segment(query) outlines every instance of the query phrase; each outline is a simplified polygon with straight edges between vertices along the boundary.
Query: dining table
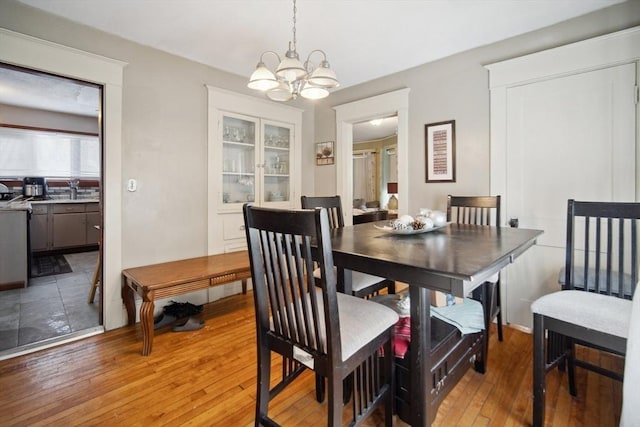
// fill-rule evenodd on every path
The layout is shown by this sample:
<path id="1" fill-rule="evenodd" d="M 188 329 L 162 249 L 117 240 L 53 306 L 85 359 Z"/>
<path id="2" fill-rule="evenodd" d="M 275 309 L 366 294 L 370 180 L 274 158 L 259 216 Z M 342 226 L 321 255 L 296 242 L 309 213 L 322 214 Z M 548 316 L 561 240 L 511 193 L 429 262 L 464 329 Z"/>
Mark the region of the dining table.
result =
<path id="1" fill-rule="evenodd" d="M 346 294 L 351 294 L 351 271 L 358 271 L 409 284 L 410 312 L 410 340 L 408 356 L 409 374 L 409 420 L 404 420 L 413 426 L 429 426 L 435 418 L 437 406 L 432 404 L 435 398 L 434 385 L 429 377 L 432 346 L 431 291 L 439 291 L 461 297 L 467 295 L 534 245 L 537 238 L 544 232 L 540 230 L 476 225 L 450 224 L 438 229 L 402 235 L 382 226 L 385 222 L 346 226 L 332 231 L 333 262 L 338 268 L 338 284 Z"/>

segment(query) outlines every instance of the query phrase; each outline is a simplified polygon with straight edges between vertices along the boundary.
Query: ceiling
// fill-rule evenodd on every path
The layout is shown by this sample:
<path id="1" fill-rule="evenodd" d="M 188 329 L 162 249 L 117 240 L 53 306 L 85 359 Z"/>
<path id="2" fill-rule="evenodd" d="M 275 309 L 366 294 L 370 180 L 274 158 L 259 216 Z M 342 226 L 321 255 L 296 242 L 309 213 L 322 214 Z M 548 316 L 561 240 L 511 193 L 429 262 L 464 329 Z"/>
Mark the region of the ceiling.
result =
<path id="1" fill-rule="evenodd" d="M 348 87 L 429 62 L 457 53 L 541 28 L 624 1 L 617 0 L 297 0 L 297 49 L 303 61 L 312 49 L 323 49 L 343 88 Z M 112 34 L 248 78 L 264 51 L 274 50 L 282 57 L 292 36 L 293 12 L 291 0 L 18 0 L 23 3 Z M 53 81 L 54 97 L 61 95 L 60 108 L 79 114 L 95 115 L 95 108 L 84 105 L 84 89 Z M 16 103 L 3 87 L 12 77 L 0 72 L 0 103 Z M 23 82 L 21 93 L 41 94 L 43 81 L 32 84 Z M 267 56 L 267 65 L 274 68 L 273 57 Z M 77 93 L 75 107 L 67 102 Z M 310 60 L 317 64 L 319 57 L 316 53 Z"/>
<path id="2" fill-rule="evenodd" d="M 297 0 L 297 45 L 302 61 L 314 49 L 324 50 L 343 87 L 348 87 L 457 53 L 557 23 L 625 0 Z M 124 38 L 249 78 L 263 51 L 272 50 L 283 56 L 292 37 L 293 5 L 289 0 L 20 0 L 24 3 Z"/>

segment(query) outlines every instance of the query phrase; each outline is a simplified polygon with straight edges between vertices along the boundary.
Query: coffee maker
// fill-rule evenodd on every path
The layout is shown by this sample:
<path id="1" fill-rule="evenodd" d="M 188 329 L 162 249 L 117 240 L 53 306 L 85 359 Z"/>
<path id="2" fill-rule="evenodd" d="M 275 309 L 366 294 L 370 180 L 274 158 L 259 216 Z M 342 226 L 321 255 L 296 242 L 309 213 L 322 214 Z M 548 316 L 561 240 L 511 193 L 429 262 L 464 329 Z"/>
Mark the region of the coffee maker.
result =
<path id="1" fill-rule="evenodd" d="M 46 199 L 46 182 L 44 177 L 25 177 L 23 180 L 23 196 L 38 199 Z"/>

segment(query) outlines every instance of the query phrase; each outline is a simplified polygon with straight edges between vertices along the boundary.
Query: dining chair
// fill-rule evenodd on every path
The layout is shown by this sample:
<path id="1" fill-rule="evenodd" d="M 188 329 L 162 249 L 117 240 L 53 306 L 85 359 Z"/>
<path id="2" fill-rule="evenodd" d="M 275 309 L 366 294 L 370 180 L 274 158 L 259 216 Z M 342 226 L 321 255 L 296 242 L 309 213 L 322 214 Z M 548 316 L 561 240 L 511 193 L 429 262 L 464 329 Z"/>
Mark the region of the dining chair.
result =
<path id="1" fill-rule="evenodd" d="M 352 271 L 352 295 L 367 298 L 376 295 L 382 290 L 386 288 L 388 294 L 395 294 L 395 282 L 384 278 L 360 272 Z M 311 209 L 319 207 L 327 209 L 331 229 L 335 229 L 344 227 L 344 219 L 340 195 L 334 196 L 321 196 L 315 197 L 301 196 L 301 205 L 303 209 Z M 313 274 L 318 277 L 320 271 L 317 271 Z"/>
<path id="2" fill-rule="evenodd" d="M 446 217 L 448 222 L 453 222 L 459 224 L 467 224 L 489 226 L 500 226 L 501 196 L 456 196 L 448 195 Z M 485 350 L 483 356 L 482 365 L 477 364 L 476 368 L 483 372 L 487 362 L 489 329 L 492 321 L 496 320 L 499 341 L 503 341 L 503 329 L 500 284 L 500 272 L 498 272 L 473 291 L 473 298 L 482 302 L 485 320 Z"/>
<path id="3" fill-rule="evenodd" d="M 304 210 L 285 210 L 255 207 L 246 203 L 243 209 L 253 283 L 253 292 L 256 317 L 258 378 L 255 425 L 278 425 L 268 417 L 268 403 L 307 368 L 328 379 L 328 426 L 341 426 L 343 418 L 343 381 L 351 375 L 351 425 L 358 423 L 378 407 L 385 405 L 385 426 L 393 425 L 394 378 L 391 351 L 392 330 L 399 316 L 389 308 L 367 300 L 337 292 L 330 236 L 329 217 L 325 209 Z M 271 388 L 271 352 L 283 356 L 282 379 Z M 320 280 L 318 286 L 313 275 L 315 261 L 320 267 Z M 380 357 L 381 348 L 386 357 Z"/>
<path id="4" fill-rule="evenodd" d="M 539 298 L 532 303 L 534 344 L 533 366 L 534 386 L 534 426 L 543 426 L 545 414 L 545 372 L 566 361 L 570 394 L 576 397 L 575 372 L 576 365 L 615 379 L 622 380 L 621 374 L 586 361 L 577 359 L 575 351 L 576 344 L 625 356 L 633 294 L 638 280 L 638 240 L 637 225 L 640 218 L 640 203 L 604 202 L 588 202 L 569 199 L 567 208 L 566 243 L 562 289 Z M 560 343 L 563 351 L 556 356 L 553 346 Z"/>

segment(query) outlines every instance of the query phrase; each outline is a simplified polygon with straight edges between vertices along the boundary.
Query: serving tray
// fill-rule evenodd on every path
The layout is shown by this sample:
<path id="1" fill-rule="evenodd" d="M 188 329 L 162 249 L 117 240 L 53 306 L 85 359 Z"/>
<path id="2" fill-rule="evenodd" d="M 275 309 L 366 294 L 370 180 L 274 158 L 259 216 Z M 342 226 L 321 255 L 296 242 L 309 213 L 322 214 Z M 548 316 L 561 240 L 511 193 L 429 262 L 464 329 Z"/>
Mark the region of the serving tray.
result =
<path id="1" fill-rule="evenodd" d="M 435 226 L 431 228 L 425 228 L 416 230 L 412 229 L 395 229 L 392 227 L 387 225 L 381 226 L 374 224 L 374 227 L 379 230 L 389 233 L 389 234 L 406 235 L 420 234 L 435 231 L 446 227 L 450 224 L 446 224 L 441 226 Z"/>

